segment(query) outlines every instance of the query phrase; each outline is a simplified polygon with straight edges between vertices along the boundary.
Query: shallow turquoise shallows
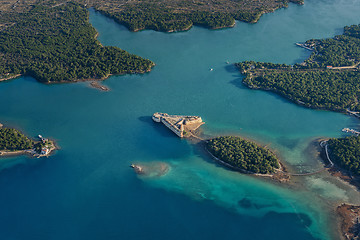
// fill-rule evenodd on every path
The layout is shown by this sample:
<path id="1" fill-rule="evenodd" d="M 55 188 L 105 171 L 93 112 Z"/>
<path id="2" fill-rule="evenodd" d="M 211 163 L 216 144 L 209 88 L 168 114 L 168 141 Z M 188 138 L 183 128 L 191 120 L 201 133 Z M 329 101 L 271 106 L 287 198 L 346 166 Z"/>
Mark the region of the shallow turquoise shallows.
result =
<path id="1" fill-rule="evenodd" d="M 53 157 L 37 160 L 20 157 L 1 159 L 0 188 L 0 238 L 6 240 L 32 240 L 177 239 L 277 239 L 335 239 L 334 206 L 343 201 L 357 203 L 358 195 L 344 184 L 332 179 L 325 173 L 312 176 L 294 178 L 295 184 L 289 186 L 227 170 L 213 162 L 197 144 L 179 138 L 163 126 L 153 122 L 150 116 L 155 112 L 200 115 L 206 123 L 202 128 L 203 134 L 209 137 L 228 134 L 240 135 L 273 149 L 293 172 L 306 172 L 323 167 L 311 142 L 320 137 L 340 137 L 342 127 L 358 127 L 358 120 L 343 114 L 305 109 L 271 93 L 247 89 L 241 82 L 242 77 L 231 63 L 246 60 L 266 61 L 291 64 L 305 60 L 311 53 L 294 45 L 307 39 L 331 37 L 342 32 L 342 26 L 360 23 L 360 0 L 306 0 L 303 6 L 292 4 L 287 8 L 263 16 L 257 24 L 236 23 L 234 28 L 214 31 L 194 26 L 190 31 L 170 34 L 148 31 L 133 33 L 100 14 L 90 10 L 90 21 L 100 34 L 98 38 L 103 45 L 116 46 L 154 61 L 157 65 L 150 73 L 139 75 L 112 76 L 103 83 L 111 88 L 111 92 L 102 92 L 89 87 L 87 83 L 43 85 L 28 77 L 0 83 L 0 122 L 20 129 L 30 136 L 42 135 L 55 139 L 61 148 Z M 159 161 L 169 164 L 171 170 L 163 177 L 138 177 L 129 166 L 132 162 L 149 163 Z"/>

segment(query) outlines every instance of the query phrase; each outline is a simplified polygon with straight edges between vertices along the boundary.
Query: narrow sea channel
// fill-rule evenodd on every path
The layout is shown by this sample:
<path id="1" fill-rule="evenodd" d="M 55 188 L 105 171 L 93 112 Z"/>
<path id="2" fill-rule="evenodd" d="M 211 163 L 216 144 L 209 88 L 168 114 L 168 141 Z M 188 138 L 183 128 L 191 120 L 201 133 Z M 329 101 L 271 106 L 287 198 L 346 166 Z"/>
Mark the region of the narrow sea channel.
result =
<path id="1" fill-rule="evenodd" d="M 251 90 L 242 85 L 241 76 L 231 63 L 245 60 L 266 61 L 291 64 L 305 60 L 311 53 L 293 44 L 313 38 L 327 38 L 342 33 L 343 25 L 360 24 L 360 0 L 305 0 L 305 6 L 294 5 L 263 16 L 257 24 L 237 23 L 234 28 L 213 31 L 194 26 L 190 31 L 170 34 L 151 31 L 133 33 L 100 14 L 90 10 L 90 21 L 99 33 L 98 39 L 103 45 L 116 46 L 135 54 L 151 59 L 157 64 L 152 72 L 142 75 L 113 76 L 104 82 L 112 91 L 102 92 L 88 87 L 88 83 L 43 85 L 28 77 L 0 83 L 0 122 L 20 129 L 31 137 L 40 134 L 55 139 L 62 148 L 54 156 L 36 161 L 22 157 L 0 160 L 0 231 L 1 239 L 11 240 L 148 239 L 335 239 L 334 206 L 342 201 L 360 204 L 359 194 L 345 184 L 335 180 L 324 174 L 294 179 L 295 185 L 283 185 L 230 171 L 216 164 L 192 143 L 178 138 L 164 127 L 153 122 L 150 116 L 155 112 L 198 115 L 207 123 L 202 127 L 204 135 L 213 136 L 233 134 L 257 141 L 275 151 L 283 161 L 297 171 L 306 171 L 323 166 L 310 144 L 319 137 L 341 137 L 343 127 L 359 127 L 359 120 L 342 114 L 305 109 L 271 93 Z M 166 162 L 172 168 L 166 176 L 155 178 L 139 178 L 128 165 L 134 162 L 148 163 L 154 161 Z"/>

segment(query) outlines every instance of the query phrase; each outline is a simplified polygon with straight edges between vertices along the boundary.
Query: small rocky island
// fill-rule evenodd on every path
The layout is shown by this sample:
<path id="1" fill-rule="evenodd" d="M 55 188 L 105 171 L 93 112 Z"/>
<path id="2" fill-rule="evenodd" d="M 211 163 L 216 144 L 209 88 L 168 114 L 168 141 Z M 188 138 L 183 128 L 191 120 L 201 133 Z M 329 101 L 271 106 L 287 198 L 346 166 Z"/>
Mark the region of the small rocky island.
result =
<path id="1" fill-rule="evenodd" d="M 279 170 L 280 170 L 281 166 L 278 160 L 274 154 L 270 151 L 252 142 L 243 139 L 239 137 L 231 136 L 225 136 L 223 137 L 219 137 L 206 141 L 206 147 L 209 153 L 217 160 L 223 164 L 229 167 L 244 173 L 257 174 L 272 174 Z"/>
<path id="2" fill-rule="evenodd" d="M 158 113 L 154 113 L 152 117 L 153 121 L 160 123 L 161 122 L 178 136 L 182 138 L 184 137 L 188 137 L 195 136 L 191 133 L 196 130 L 200 127 L 200 126 L 204 124 L 204 123 L 201 118 L 202 117 L 196 116 L 172 115 L 168 115 L 167 113 L 162 113 L 156 112 Z"/>
<path id="3" fill-rule="evenodd" d="M 38 136 L 40 140 L 36 141 L 29 138 L 16 129 L 3 127 L 0 123 L 0 157 L 7 157 L 17 155 L 21 155 L 26 154 L 35 157 L 42 157 L 50 155 L 51 152 L 56 149 L 56 147 L 53 141 L 42 137 L 41 135 Z"/>
<path id="4" fill-rule="evenodd" d="M 167 163 L 158 161 L 151 161 L 153 162 L 134 163 L 129 166 L 134 169 L 135 173 L 144 177 L 160 177 L 164 175 L 170 170 L 170 166 Z"/>

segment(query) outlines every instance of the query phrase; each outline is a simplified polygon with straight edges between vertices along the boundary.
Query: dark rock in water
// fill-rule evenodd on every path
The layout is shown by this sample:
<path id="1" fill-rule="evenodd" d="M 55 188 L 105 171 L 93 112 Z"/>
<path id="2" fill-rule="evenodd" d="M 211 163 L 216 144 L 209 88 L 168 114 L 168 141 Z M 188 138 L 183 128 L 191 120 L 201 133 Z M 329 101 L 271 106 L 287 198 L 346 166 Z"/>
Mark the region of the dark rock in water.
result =
<path id="1" fill-rule="evenodd" d="M 255 203 L 254 206 L 257 210 L 258 209 L 267 208 L 272 206 L 272 204 L 263 204 Z"/>
<path id="2" fill-rule="evenodd" d="M 240 200 L 239 199 L 238 204 L 239 206 L 246 209 L 251 208 L 253 204 L 252 203 L 248 198 L 244 198 Z"/>
<path id="3" fill-rule="evenodd" d="M 147 177 L 159 177 L 164 175 L 169 171 L 170 167 L 167 163 L 155 161 L 156 162 L 148 162 L 131 164 L 131 166 L 137 174 Z"/>
<path id="4" fill-rule="evenodd" d="M 143 167 L 139 165 L 131 164 L 131 166 L 137 174 L 142 174 L 144 172 Z"/>
<path id="5" fill-rule="evenodd" d="M 260 209 L 270 207 L 273 205 L 271 204 L 262 204 L 254 202 L 249 199 L 245 197 L 245 198 L 242 199 L 238 201 L 238 205 L 243 208 L 247 209 L 251 208 Z"/>

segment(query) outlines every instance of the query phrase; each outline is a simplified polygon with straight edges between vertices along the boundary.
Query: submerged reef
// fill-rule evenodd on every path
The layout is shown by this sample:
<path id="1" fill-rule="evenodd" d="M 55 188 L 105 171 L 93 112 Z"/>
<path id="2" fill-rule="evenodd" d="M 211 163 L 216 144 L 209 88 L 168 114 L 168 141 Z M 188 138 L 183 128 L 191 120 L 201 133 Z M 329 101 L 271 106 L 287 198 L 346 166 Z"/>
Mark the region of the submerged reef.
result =
<path id="1" fill-rule="evenodd" d="M 151 162 L 135 163 L 130 165 L 134 170 L 137 174 L 146 177 L 159 177 L 164 175 L 170 170 L 170 166 L 167 163 L 158 161 L 155 161 Z"/>

